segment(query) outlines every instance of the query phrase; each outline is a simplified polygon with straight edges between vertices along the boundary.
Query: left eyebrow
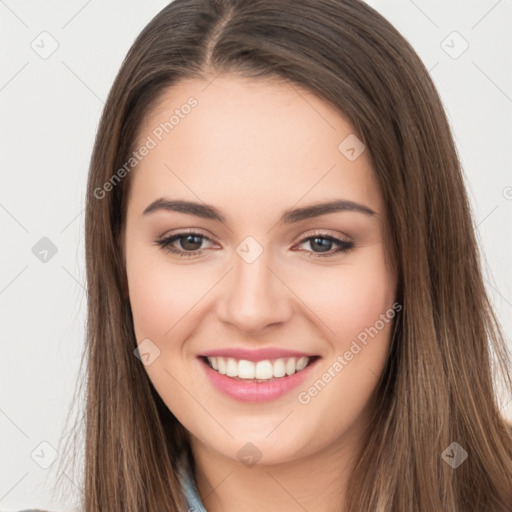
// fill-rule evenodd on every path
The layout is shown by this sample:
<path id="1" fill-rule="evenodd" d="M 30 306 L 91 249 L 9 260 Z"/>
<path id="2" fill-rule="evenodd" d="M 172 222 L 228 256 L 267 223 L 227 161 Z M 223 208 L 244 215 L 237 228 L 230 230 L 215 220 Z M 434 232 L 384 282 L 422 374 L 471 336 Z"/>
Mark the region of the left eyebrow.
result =
<path id="1" fill-rule="evenodd" d="M 376 215 L 376 212 L 365 205 L 346 200 L 333 200 L 335 201 L 324 202 L 300 208 L 284 210 L 279 223 L 290 224 L 336 212 L 351 211 L 361 213 L 370 216 Z M 185 200 L 171 200 L 167 198 L 159 198 L 146 207 L 141 215 L 148 215 L 160 210 L 179 212 L 207 219 L 225 223 L 226 218 L 218 209 L 211 205 Z"/>

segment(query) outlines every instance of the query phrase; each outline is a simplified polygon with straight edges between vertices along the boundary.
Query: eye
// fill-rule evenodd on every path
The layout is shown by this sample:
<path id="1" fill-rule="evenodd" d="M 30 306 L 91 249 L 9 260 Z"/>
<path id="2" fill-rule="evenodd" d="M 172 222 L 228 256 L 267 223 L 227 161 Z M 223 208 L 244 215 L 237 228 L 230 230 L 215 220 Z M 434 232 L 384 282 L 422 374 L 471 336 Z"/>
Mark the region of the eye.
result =
<path id="1" fill-rule="evenodd" d="M 163 248 L 165 250 L 175 254 L 179 254 L 182 257 L 189 257 L 199 256 L 202 252 L 201 247 L 203 240 L 210 240 L 206 236 L 191 230 L 179 233 L 156 241 L 156 244 Z M 182 248 L 181 249 L 172 244 L 178 241 Z"/>
<path id="2" fill-rule="evenodd" d="M 325 233 L 315 233 L 314 235 L 303 239 L 299 244 L 309 243 L 311 248 L 316 248 L 321 250 L 318 252 L 312 250 L 312 256 L 325 257 L 329 257 L 334 256 L 338 253 L 345 253 L 350 251 L 354 247 L 354 243 L 341 240 Z M 338 249 L 332 250 L 332 245 L 338 246 Z"/>

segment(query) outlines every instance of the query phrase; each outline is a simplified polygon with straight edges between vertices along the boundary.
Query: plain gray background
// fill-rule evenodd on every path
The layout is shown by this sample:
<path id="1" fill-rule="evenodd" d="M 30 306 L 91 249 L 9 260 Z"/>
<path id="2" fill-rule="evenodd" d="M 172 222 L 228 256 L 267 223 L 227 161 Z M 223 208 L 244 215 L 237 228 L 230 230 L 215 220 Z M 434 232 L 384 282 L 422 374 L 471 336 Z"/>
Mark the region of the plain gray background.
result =
<path id="1" fill-rule="evenodd" d="M 0 82 L 2 185 L 0 199 L 2 239 L 0 286 L 2 353 L 1 361 L 0 436 L 2 442 L 0 482 L 0 511 L 37 507 L 58 511 L 72 510 L 72 500 L 54 502 L 50 499 L 58 460 L 45 469 L 59 449 L 59 441 L 74 389 L 84 337 L 85 313 L 85 272 L 83 234 L 85 186 L 93 140 L 105 98 L 122 61 L 137 34 L 167 2 L 162 1 L 80 0 L 65 1 L 0 0 L 0 35 L 3 52 Z M 429 70 L 445 104 L 465 171 L 479 238 L 488 262 L 486 283 L 509 342 L 512 334 L 512 275 L 510 271 L 512 203 L 512 68 L 510 60 L 512 45 L 512 4 L 511 0 L 453 1 L 375 1 L 367 2 L 379 11 L 410 41 Z M 502 402 L 505 414 L 512 419 L 511 395 L 504 394 Z M 53 246 L 44 263 L 37 256 L 37 248 Z"/>

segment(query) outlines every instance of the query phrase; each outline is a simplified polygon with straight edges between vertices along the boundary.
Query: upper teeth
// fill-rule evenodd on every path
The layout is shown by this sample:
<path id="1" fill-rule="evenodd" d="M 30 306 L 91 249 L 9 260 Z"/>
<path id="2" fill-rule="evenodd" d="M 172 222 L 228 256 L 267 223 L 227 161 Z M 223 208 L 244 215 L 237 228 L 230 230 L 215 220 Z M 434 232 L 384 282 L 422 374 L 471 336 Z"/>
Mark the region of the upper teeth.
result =
<path id="1" fill-rule="evenodd" d="M 290 358 L 284 358 L 273 360 L 263 360 L 255 362 L 244 360 L 239 360 L 217 356 L 218 357 L 207 357 L 208 361 L 215 370 L 230 377 L 238 377 L 244 379 L 270 379 L 273 377 L 282 377 L 285 375 L 291 375 L 305 368 L 310 361 L 310 357 Z"/>

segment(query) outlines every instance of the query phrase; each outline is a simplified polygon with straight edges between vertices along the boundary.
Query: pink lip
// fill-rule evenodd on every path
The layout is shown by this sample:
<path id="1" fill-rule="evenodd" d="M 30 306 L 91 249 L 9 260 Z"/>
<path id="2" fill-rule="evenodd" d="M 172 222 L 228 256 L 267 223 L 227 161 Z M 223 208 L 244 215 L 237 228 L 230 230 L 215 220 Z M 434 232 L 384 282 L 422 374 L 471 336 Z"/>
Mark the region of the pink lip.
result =
<path id="1" fill-rule="evenodd" d="M 291 375 L 265 382 L 259 382 L 238 380 L 219 373 L 211 368 L 204 357 L 199 357 L 198 359 L 206 374 L 215 388 L 232 398 L 236 400 L 247 402 L 264 402 L 274 400 L 300 385 L 310 374 L 312 369 L 320 358 L 316 358 L 302 370 Z"/>
<path id="2" fill-rule="evenodd" d="M 312 357 L 312 355 L 303 352 L 293 351 L 270 347 L 271 348 L 264 348 L 252 350 L 237 348 L 228 348 L 209 351 L 201 354 L 201 356 L 210 357 L 214 357 L 218 356 L 225 357 L 230 357 L 239 360 L 246 360 L 255 362 L 260 360 L 299 357 Z"/>

